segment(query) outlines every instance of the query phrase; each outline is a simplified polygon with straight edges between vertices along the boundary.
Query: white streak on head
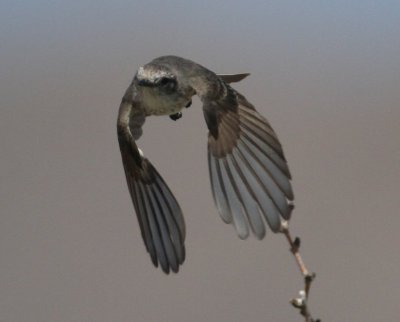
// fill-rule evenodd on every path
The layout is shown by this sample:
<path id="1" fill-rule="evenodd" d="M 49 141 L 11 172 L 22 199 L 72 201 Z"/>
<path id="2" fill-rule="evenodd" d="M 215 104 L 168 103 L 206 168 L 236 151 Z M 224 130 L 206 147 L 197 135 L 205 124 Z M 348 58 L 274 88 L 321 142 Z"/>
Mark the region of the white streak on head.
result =
<path id="1" fill-rule="evenodd" d="M 146 65 L 144 66 L 139 68 L 136 76 L 138 80 L 147 80 L 151 82 L 155 82 L 158 79 L 165 77 L 171 76 L 171 73 L 170 73 L 165 70 L 159 68 L 159 67 L 151 65 Z"/>

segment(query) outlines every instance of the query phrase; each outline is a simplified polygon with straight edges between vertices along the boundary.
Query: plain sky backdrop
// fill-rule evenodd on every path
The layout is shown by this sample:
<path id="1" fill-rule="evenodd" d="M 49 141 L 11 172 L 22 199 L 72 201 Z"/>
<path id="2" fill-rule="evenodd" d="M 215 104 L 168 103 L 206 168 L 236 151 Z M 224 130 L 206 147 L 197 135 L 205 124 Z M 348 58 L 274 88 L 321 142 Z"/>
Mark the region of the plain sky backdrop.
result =
<path id="1" fill-rule="evenodd" d="M 179 274 L 167 276 L 153 267 L 143 244 L 125 180 L 116 135 L 116 118 L 121 97 L 138 67 L 160 55 L 174 54 L 194 60 L 219 73 L 251 72 L 252 76 L 233 86 L 244 94 L 273 125 L 283 145 L 293 176 L 296 206 L 291 223 L 291 231 L 302 238 L 302 252 L 308 267 L 318 275 L 311 292 L 310 304 L 312 312 L 323 321 L 400 321 L 400 213 L 399 209 L 400 157 L 400 1 L 392 1 L 149 1 L 3 1 L 0 7 L 0 322 L 25 322 L 276 321 L 302 321 L 297 311 L 287 303 L 302 288 L 302 280 L 283 236 L 269 233 L 263 241 L 238 239 L 232 226 L 224 224 L 218 216 L 211 197 L 206 158 L 206 129 L 199 100 L 175 123 L 167 117 L 153 117 L 147 121 L 139 145 L 169 183 L 184 211 L 187 228 L 187 258 Z"/>

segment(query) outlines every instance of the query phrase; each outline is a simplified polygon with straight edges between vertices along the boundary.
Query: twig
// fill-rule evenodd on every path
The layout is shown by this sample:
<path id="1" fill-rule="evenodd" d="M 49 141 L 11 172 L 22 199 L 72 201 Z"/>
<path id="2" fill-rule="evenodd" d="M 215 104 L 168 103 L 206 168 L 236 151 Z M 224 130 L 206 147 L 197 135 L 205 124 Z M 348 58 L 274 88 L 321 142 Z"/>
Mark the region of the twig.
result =
<path id="1" fill-rule="evenodd" d="M 306 267 L 304 262 L 300 254 L 299 250 L 301 242 L 299 237 L 297 237 L 293 240 L 288 227 L 288 222 L 283 222 L 281 231 L 285 236 L 290 246 L 290 250 L 294 257 L 302 275 L 304 278 L 304 290 L 299 291 L 299 297 L 291 300 L 290 302 L 295 308 L 299 309 L 301 314 L 305 319 L 306 322 L 322 322 L 318 319 L 313 319 L 309 310 L 308 303 L 308 299 L 312 281 L 315 279 L 316 275 L 315 273 L 310 273 Z"/>

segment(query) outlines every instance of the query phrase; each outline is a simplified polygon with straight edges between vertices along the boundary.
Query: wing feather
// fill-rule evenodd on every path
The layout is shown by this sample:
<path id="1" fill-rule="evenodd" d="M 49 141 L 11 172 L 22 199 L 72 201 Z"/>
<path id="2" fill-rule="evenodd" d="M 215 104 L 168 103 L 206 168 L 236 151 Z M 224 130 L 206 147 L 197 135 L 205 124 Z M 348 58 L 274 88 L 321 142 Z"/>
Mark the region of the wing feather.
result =
<path id="1" fill-rule="evenodd" d="M 212 191 L 215 203 L 223 221 L 226 223 L 232 223 L 232 216 L 227 199 L 225 190 L 220 171 L 220 167 L 217 159 L 213 157 L 211 153 L 208 153 L 209 166 Z"/>
<path id="2" fill-rule="evenodd" d="M 227 198 L 232 215 L 233 219 L 234 225 L 240 238 L 243 239 L 247 238 L 249 234 L 248 224 L 247 224 L 245 215 L 243 212 L 241 198 L 239 194 L 231 173 L 229 166 L 225 157 L 218 160 L 220 166 L 221 174 L 226 192 Z"/>
<path id="3" fill-rule="evenodd" d="M 135 89 L 131 86 L 127 91 L 121 103 L 118 121 L 118 138 L 126 177 L 128 186 L 138 220 L 143 240 L 153 263 L 156 267 L 160 264 L 163 271 L 168 274 L 170 271 L 177 272 L 185 257 L 184 241 L 185 237 L 185 225 L 181 209 L 170 189 L 161 176 L 148 159 L 144 157 L 135 142 L 142 135 L 142 126 L 145 120 L 145 115 L 138 102 L 135 98 Z"/>
<path id="4" fill-rule="evenodd" d="M 265 227 L 262 217 L 266 221 L 272 231 L 277 232 L 281 229 L 282 220 L 289 220 L 293 208 L 291 202 L 294 198 L 290 181 L 291 176 L 281 145 L 274 131 L 267 120 L 259 114 L 251 104 L 241 95 L 225 84 L 226 96 L 216 101 L 204 101 L 203 109 L 209 130 L 208 145 L 208 158 L 210 170 L 210 179 L 213 196 L 219 212 L 223 220 L 228 223 L 233 222 L 240 238 L 247 238 L 249 227 L 258 238 L 263 238 L 265 234 Z"/>

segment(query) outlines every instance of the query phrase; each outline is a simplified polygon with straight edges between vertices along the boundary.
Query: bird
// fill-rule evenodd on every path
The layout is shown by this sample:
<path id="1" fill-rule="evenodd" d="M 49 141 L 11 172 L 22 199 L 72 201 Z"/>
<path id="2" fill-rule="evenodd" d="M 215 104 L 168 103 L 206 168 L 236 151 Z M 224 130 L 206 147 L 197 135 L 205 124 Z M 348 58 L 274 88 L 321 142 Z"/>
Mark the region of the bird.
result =
<path id="1" fill-rule="evenodd" d="M 291 181 L 292 177 L 278 137 L 270 124 L 245 97 L 233 88 L 231 84 L 242 80 L 251 74 L 217 74 L 193 61 L 176 56 L 169 55 L 157 58 L 139 68 L 122 98 L 117 119 L 117 131 L 123 166 L 130 194 L 139 224 L 142 237 L 153 264 L 167 274 L 178 272 L 185 259 L 185 222 L 181 208 L 170 188 L 150 161 L 136 145 L 143 132 L 142 128 L 147 117 L 165 115 L 176 121 L 182 117 L 182 110 L 190 106 L 194 95 L 198 96 L 202 103 L 203 112 L 208 131 L 207 148 L 209 173 L 212 195 L 218 212 L 224 223 L 233 224 L 239 238 L 246 239 L 251 231 L 257 239 L 264 239 L 267 225 L 273 233 L 282 232 L 282 227 L 288 223 L 292 213 L 294 196 Z"/>

